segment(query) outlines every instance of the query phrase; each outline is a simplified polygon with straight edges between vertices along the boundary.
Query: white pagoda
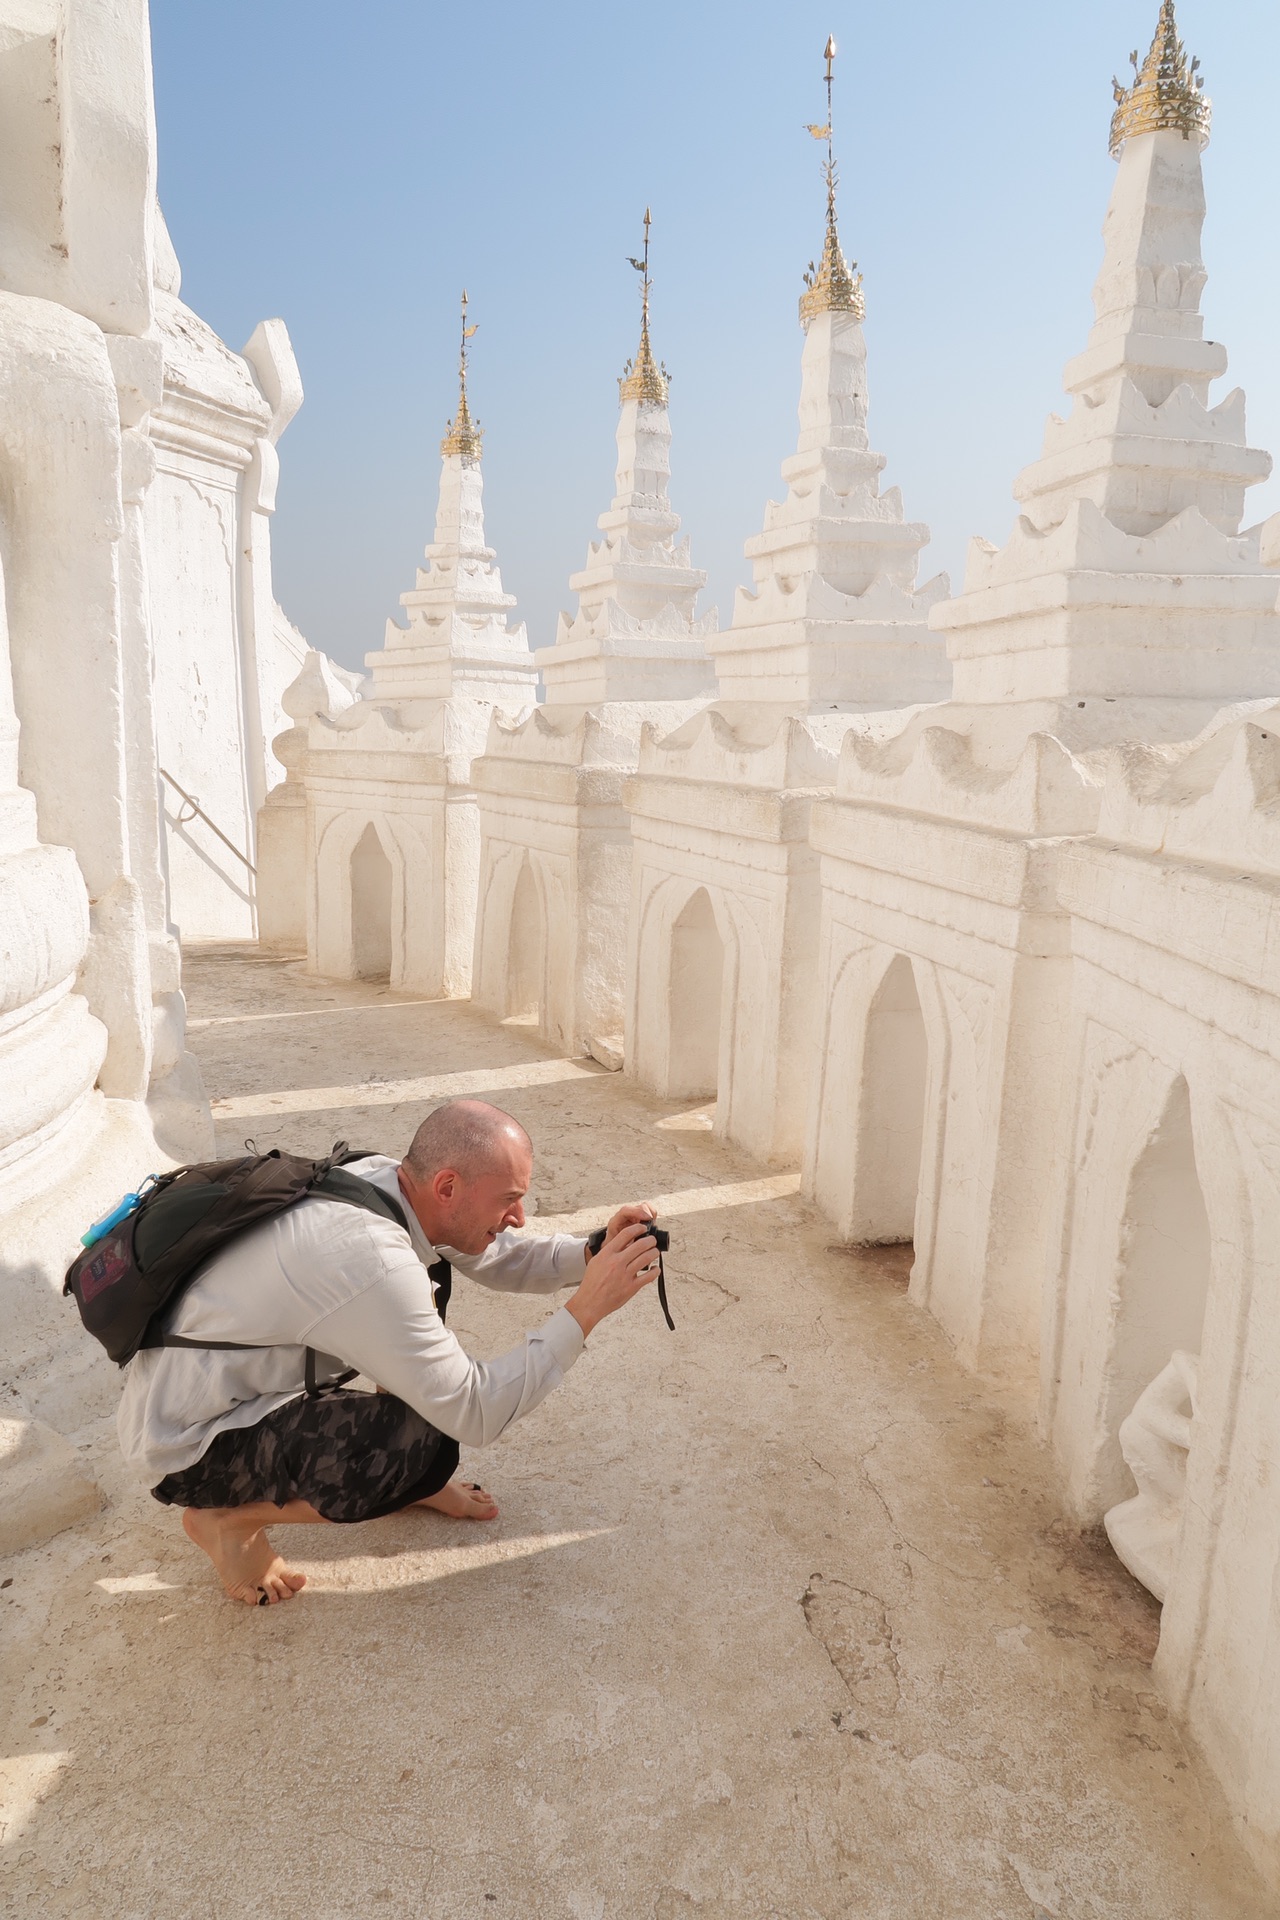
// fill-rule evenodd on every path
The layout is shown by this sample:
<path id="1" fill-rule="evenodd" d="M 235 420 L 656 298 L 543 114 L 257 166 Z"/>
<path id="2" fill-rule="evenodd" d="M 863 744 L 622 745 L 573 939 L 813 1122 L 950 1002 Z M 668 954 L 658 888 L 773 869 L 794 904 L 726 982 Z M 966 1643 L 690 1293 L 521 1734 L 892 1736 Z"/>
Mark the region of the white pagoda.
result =
<path id="1" fill-rule="evenodd" d="M 400 597 L 410 619 L 404 628 L 389 620 L 383 647 L 365 657 L 370 673 L 358 701 L 342 708 L 337 700 L 311 715 L 301 770 L 306 793 L 309 891 L 306 938 L 310 966 L 334 978 L 388 978 L 393 986 L 436 995 L 464 995 L 469 991 L 479 849 L 478 818 L 471 771 L 496 710 L 513 716 L 536 698 L 536 669 L 522 625 L 510 622 L 515 599 L 504 591 L 494 552 L 485 543 L 482 494 L 482 431 L 471 415 L 467 387 L 470 326 L 463 292 L 458 408 L 441 444 L 442 468 L 435 532 L 413 588 Z"/>
<path id="2" fill-rule="evenodd" d="M 649 212 L 646 208 L 643 273 L 640 346 L 621 379 L 615 493 L 582 569 L 568 580 L 579 609 L 560 615 L 555 644 L 534 654 L 545 685 L 545 702 L 518 722 L 495 713 L 485 753 L 473 770 L 483 826 L 473 991 L 477 1003 L 499 1017 L 532 1018 L 549 1042 L 620 1066 L 626 923 L 630 893 L 631 847 L 621 787 L 637 764 L 642 727 L 669 732 L 712 697 L 715 676 L 706 650 L 717 616 L 697 617 L 696 602 L 707 576 L 694 568 L 668 496 L 671 436 L 666 369 L 655 360 L 650 339 Z"/>
<path id="3" fill-rule="evenodd" d="M 826 223 L 821 257 L 807 275 L 799 315 L 804 335 L 797 449 L 783 464 L 786 498 L 768 505 L 762 532 L 746 544 L 756 583 L 737 595 L 732 625 L 708 641 L 718 678 L 715 704 L 673 733 L 646 728 L 636 776 L 626 789 L 635 851 L 626 1030 L 627 1071 L 665 1097 L 716 1099 L 716 1130 L 767 1159 L 795 1158 L 802 1140 L 818 919 L 817 863 L 807 841 L 811 799 L 834 783 L 839 742 L 854 716 L 943 699 L 951 683 L 944 648 L 929 630 L 929 613 L 949 591 L 945 576 L 917 587 L 918 557 L 929 530 L 905 520 L 899 490 L 879 491 L 885 459 L 868 446 L 864 289 L 840 246 L 831 111 L 833 40 L 826 47 L 827 122 L 810 130 L 826 142 Z"/>

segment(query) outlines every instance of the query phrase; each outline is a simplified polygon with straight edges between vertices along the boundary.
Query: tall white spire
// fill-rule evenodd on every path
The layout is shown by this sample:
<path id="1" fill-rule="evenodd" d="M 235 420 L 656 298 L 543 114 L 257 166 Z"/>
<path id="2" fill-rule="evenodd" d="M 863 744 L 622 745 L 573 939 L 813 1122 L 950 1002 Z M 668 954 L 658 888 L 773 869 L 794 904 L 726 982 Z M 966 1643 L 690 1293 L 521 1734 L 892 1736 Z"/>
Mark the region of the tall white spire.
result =
<path id="1" fill-rule="evenodd" d="M 613 504 L 597 521 L 603 538 L 590 544 L 585 567 L 568 580 L 580 603 L 576 615 L 560 614 L 555 645 L 535 653 L 550 705 L 593 704 L 609 701 L 684 701 L 713 693 L 714 679 L 703 637 L 716 629 L 715 613 L 698 620 L 694 607 L 707 575 L 691 566 L 688 539 L 676 541 L 680 523 L 668 499 L 671 436 L 667 370 L 654 359 L 650 339 L 650 210 L 645 208 L 643 258 L 629 262 L 642 276 L 642 315 L 639 347 L 619 383 L 618 453 Z"/>
<path id="2" fill-rule="evenodd" d="M 516 597 L 504 592 L 494 551 L 486 545 L 483 513 L 482 430 L 471 415 L 467 387 L 469 343 L 478 328 L 467 320 L 468 296 L 462 291 L 458 408 L 441 443 L 442 468 L 434 538 L 424 551 L 429 566 L 418 569 L 415 587 L 400 597 L 410 621 L 406 629 L 389 619 L 383 648 L 365 657 L 374 679 L 374 698 L 396 700 L 446 698 L 458 692 L 482 699 L 522 704 L 535 697 L 536 671 L 523 623 L 507 624 Z"/>
<path id="3" fill-rule="evenodd" d="M 1085 350 L 1066 366 L 1065 385 L 1075 404 L 1067 419 L 1050 416 L 1042 456 L 1020 475 L 1013 489 L 1023 511 L 1005 548 L 973 542 L 963 593 L 938 611 L 934 625 L 949 634 L 957 702 L 1048 702 L 1028 720 L 1082 744 L 1117 727 L 1161 740 L 1196 731 L 1217 704 L 1279 690 L 1275 577 L 1261 566 L 1257 531 L 1240 533 L 1246 490 L 1270 473 L 1270 456 L 1246 445 L 1244 395 L 1237 389 L 1210 407 L 1208 387 L 1226 369 L 1226 349 L 1204 338 L 1199 303 L 1206 277 L 1199 243 L 1205 208 L 1200 156 L 1208 138 L 1209 104 L 1177 35 L 1173 0 L 1163 0 L 1154 41 L 1129 90 L 1117 85 L 1111 149 L 1120 163 L 1104 226 L 1104 260 L 1094 291 L 1095 320 Z"/>
<path id="4" fill-rule="evenodd" d="M 708 646 L 715 657 L 720 701 L 767 701 L 807 707 L 879 708 L 944 698 L 951 682 L 943 648 L 928 632 L 928 610 L 950 590 L 944 575 L 918 589 L 918 557 L 930 534 L 922 523 L 906 523 L 899 489 L 879 490 L 886 457 L 870 449 L 867 431 L 866 348 L 861 324 L 866 312 L 861 278 L 842 253 L 837 222 L 837 174 L 833 154 L 832 77 L 835 43 L 829 38 L 826 49 L 827 123 L 807 129 L 825 143 L 826 219 L 822 254 L 806 275 L 799 316 L 805 331 L 797 450 L 781 467 L 788 489 L 784 502 L 767 504 L 762 532 L 744 543 L 756 584 L 737 593 L 732 625 Z"/>

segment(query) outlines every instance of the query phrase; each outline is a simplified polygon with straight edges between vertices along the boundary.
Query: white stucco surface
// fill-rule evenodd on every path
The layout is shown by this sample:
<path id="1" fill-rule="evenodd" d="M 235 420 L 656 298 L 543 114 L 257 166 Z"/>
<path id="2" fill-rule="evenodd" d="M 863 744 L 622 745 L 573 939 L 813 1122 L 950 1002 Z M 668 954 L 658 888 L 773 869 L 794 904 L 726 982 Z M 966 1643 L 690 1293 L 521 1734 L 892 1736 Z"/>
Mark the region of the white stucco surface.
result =
<path id="1" fill-rule="evenodd" d="M 237 355 L 189 308 L 159 206 L 145 0 L 0 0 L 0 1544 L 14 1550 L 14 1855 L 29 1913 L 220 1910 L 228 1832 L 293 1905 L 455 1914 L 475 1895 L 531 1913 L 858 1913 L 1260 1915 L 1268 1910 L 1226 1827 L 1280 1887 L 1279 1480 L 1280 1023 L 1275 926 L 1280 887 L 1280 518 L 1246 527 L 1248 490 L 1269 472 L 1201 317 L 1206 104 L 1165 0 L 1150 53 L 1116 100 L 1114 178 L 1090 328 L 1003 547 L 975 540 L 960 593 L 917 576 L 928 529 L 908 520 L 869 440 L 862 284 L 840 250 L 831 146 L 825 249 L 805 280 L 799 432 L 726 629 L 696 611 L 702 583 L 672 507 L 666 376 L 649 347 L 647 236 L 641 349 L 621 380 L 615 488 L 552 644 L 531 651 L 487 541 L 463 302 L 459 409 L 445 436 L 435 537 L 364 676 L 312 652 L 274 601 L 269 550 L 282 436 L 303 397 L 285 323 L 266 319 Z M 146 1172 L 211 1150 L 211 1114 L 187 1031 L 183 940 L 257 934 L 260 947 L 198 951 L 222 1142 L 400 1145 L 427 1102 L 468 1090 L 509 1101 L 539 1135 L 541 1212 L 586 1224 L 624 1190 L 655 1193 L 679 1234 L 676 1341 L 640 1311 L 605 1332 L 565 1393 L 510 1445 L 509 1531 L 304 1539 L 311 1590 L 277 1622 L 220 1609 L 167 1519 L 124 1485 L 104 1437 L 116 1379 L 56 1295 L 80 1232 Z M 242 1774 L 249 1719 L 253 1751 L 291 1775 L 281 1811 Z M 505 1341 L 513 1306 L 470 1303 L 469 1338 Z"/>
<path id="2" fill-rule="evenodd" d="M 673 1232 L 671 1336 L 650 1296 L 598 1329 L 564 1385 L 506 1440 L 463 1464 L 495 1490 L 502 1516 L 491 1530 L 424 1516 L 290 1533 L 309 1587 L 289 1606 L 254 1611 L 226 1603 L 172 1514 L 123 1482 L 109 1420 L 96 1414 L 72 1440 L 111 1504 L 2 1568 L 7 1899 L 19 1920 L 221 1909 L 230 1873 L 314 1914 L 650 1915 L 980 1916 L 1000 1920 L 1076 1914 L 1265 1920 L 1275 1905 L 1246 1862 L 1219 1792 L 1150 1678 L 1158 1608 L 1102 1543 L 1065 1519 L 1051 1467 L 1006 1388 L 961 1369 L 939 1327 L 904 1298 L 901 1252 L 850 1254 L 792 1188 L 696 1126 L 697 1114 L 451 1003 L 415 1004 L 364 983 L 327 986 L 251 950 L 187 960 L 197 1047 L 217 1105 L 220 1140 L 324 1150 L 336 1136 L 397 1152 L 430 1098 L 470 1088 L 511 1108 L 534 1134 L 538 1228 L 593 1223 L 632 1193 L 656 1197 Z M 474 1351 L 500 1352 L 538 1306 L 458 1283 L 450 1316 Z M 288 1792 L 268 1789 L 246 1746 L 288 1777 Z"/>

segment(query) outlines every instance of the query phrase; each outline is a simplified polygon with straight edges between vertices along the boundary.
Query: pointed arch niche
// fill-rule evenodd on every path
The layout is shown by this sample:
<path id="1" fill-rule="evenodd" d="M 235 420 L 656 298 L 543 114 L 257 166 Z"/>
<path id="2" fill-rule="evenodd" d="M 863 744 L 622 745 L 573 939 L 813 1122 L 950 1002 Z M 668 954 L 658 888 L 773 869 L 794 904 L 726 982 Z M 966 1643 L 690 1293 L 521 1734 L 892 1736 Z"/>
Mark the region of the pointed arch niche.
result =
<path id="1" fill-rule="evenodd" d="M 513 894 L 509 928 L 506 1009 L 506 1017 L 536 1021 L 541 1011 L 546 933 L 540 893 L 530 860 L 526 857 L 523 861 Z"/>
<path id="2" fill-rule="evenodd" d="M 854 1210 L 858 1239 L 870 1245 L 913 1242 L 920 1179 L 928 1061 L 928 1042 L 913 966 L 901 953 L 891 962 L 872 1000 L 867 1023 L 858 1113 Z"/>
<path id="3" fill-rule="evenodd" d="M 392 960 L 392 868 L 375 825 L 370 821 L 353 849 L 350 864 L 352 927 L 352 969 L 354 978 L 389 980 Z"/>
<path id="4" fill-rule="evenodd" d="M 1181 1075 L 1174 1081 L 1159 1122 L 1132 1168 L 1121 1226 L 1113 1339 L 1104 1397 L 1105 1457 L 1102 1468 L 1105 1505 L 1131 1495 L 1133 1482 L 1121 1454 L 1117 1432 L 1141 1394 L 1166 1367 L 1175 1350 L 1199 1354 L 1210 1279 L 1210 1228 L 1195 1156 L 1189 1090 Z"/>
<path id="5" fill-rule="evenodd" d="M 714 1098 L 718 1091 L 725 949 L 717 927 L 714 910 L 706 888 L 699 888 L 682 909 L 672 928 L 669 983 L 670 1037 L 668 1098 Z"/>

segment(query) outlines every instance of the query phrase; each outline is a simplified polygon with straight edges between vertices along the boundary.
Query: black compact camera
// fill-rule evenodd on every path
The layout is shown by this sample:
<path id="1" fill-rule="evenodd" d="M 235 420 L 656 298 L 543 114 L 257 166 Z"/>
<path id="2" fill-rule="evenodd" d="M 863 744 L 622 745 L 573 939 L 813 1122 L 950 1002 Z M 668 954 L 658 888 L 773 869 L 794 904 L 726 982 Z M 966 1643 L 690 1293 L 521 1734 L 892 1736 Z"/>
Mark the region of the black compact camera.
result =
<path id="1" fill-rule="evenodd" d="M 658 1273 L 657 1288 L 660 1305 L 669 1330 L 675 1332 L 675 1324 L 670 1312 L 666 1289 L 663 1256 L 670 1248 L 670 1232 L 660 1227 L 655 1220 L 646 1224 L 645 1232 L 654 1239 L 658 1258 Z M 599 1253 L 605 1242 L 608 1230 L 602 1227 L 594 1231 L 588 1238 L 588 1248 L 593 1257 Z"/>

